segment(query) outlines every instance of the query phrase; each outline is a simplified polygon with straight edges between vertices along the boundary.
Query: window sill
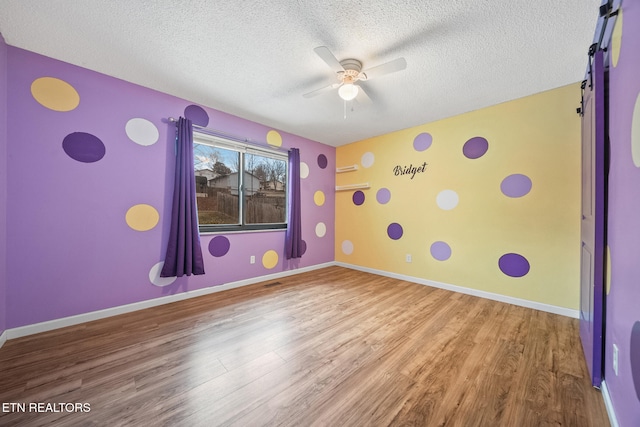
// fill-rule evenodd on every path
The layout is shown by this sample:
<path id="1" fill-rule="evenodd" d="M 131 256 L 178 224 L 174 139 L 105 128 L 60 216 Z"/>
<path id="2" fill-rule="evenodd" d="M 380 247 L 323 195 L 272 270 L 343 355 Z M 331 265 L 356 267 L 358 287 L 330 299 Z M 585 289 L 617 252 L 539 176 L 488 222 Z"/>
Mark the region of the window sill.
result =
<path id="1" fill-rule="evenodd" d="M 223 226 L 212 228 L 213 227 L 200 226 L 199 231 L 200 235 L 232 234 L 245 233 L 268 232 L 277 232 L 286 231 L 287 227 L 287 224 L 270 224 L 267 226 L 262 225 L 244 226 L 239 226 L 235 225 Z"/>

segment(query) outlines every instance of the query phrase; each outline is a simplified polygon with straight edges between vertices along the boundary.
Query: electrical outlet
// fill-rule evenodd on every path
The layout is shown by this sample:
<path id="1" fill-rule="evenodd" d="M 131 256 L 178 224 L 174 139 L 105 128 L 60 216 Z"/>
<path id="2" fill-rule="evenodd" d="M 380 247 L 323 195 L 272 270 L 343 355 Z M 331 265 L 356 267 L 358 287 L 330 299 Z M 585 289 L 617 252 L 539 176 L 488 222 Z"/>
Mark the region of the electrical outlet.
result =
<path id="1" fill-rule="evenodd" d="M 618 360 L 618 352 L 619 354 L 618 348 L 616 344 L 613 344 L 613 352 L 612 356 L 613 360 L 613 369 L 616 376 L 618 376 L 618 365 L 619 367 Z"/>
<path id="2" fill-rule="evenodd" d="M 412 261 L 412 255 L 410 254 L 406 254 L 406 261 L 407 263 L 411 263 Z"/>
<path id="3" fill-rule="evenodd" d="M 255 264 L 255 256 L 251 255 L 253 256 L 250 256 L 250 264 Z"/>

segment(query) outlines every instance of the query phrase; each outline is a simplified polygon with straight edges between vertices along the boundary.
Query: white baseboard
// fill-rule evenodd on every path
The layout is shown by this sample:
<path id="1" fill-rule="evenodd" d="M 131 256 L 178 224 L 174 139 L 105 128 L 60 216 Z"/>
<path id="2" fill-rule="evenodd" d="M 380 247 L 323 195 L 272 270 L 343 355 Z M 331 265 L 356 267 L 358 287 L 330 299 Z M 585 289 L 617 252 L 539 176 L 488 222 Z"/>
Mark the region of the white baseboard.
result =
<path id="1" fill-rule="evenodd" d="M 138 302 L 91 312 L 19 327 L 5 330 L 2 336 L 4 340 L 17 338 L 96 320 L 131 312 L 157 306 L 201 296 L 249 285 L 265 281 L 268 281 L 336 265 L 334 262 L 325 263 L 271 274 L 195 290 Z M 2 339 L 0 339 L 0 348 L 3 342 Z"/>
<path id="2" fill-rule="evenodd" d="M 375 269 L 334 261 L 325 263 L 242 280 L 220 285 L 157 298 L 91 312 L 5 330 L 0 337 L 0 348 L 8 340 L 92 321 L 187 299 L 262 282 L 285 277 L 332 266 L 339 266 L 369 273 L 398 279 L 475 296 L 575 318 L 579 318 L 579 311 L 535 302 L 473 289 Z"/>
<path id="3" fill-rule="evenodd" d="M 619 426 L 611 398 L 608 388 L 605 381 L 603 379 L 601 386 L 601 391 L 610 422 L 611 427 L 619 427 Z"/>
<path id="4" fill-rule="evenodd" d="M 336 262 L 335 265 L 356 270 L 407 281 L 460 293 L 511 304 L 533 309 L 574 318 L 579 318 L 579 310 L 570 309 L 522 299 L 470 288 L 438 282 L 420 278 L 354 265 L 340 262 Z"/>

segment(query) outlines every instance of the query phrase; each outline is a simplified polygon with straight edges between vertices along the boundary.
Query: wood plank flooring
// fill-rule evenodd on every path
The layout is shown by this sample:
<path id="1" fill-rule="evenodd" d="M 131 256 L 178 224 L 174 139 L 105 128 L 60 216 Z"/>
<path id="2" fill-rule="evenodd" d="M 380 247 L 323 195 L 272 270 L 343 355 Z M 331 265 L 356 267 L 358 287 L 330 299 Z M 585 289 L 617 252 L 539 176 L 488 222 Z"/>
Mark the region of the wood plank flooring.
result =
<path id="1" fill-rule="evenodd" d="M 280 283 L 262 283 L 9 341 L 0 350 L 0 403 L 26 403 L 26 411 L 0 412 L 1 426 L 380 426 L 609 426 L 601 394 L 591 387 L 579 341 L 578 320 L 338 267 L 332 267 L 277 280 Z M 54 403 L 61 412 L 30 412 L 29 403 Z M 60 403 L 89 403 L 91 412 L 68 412 Z"/>

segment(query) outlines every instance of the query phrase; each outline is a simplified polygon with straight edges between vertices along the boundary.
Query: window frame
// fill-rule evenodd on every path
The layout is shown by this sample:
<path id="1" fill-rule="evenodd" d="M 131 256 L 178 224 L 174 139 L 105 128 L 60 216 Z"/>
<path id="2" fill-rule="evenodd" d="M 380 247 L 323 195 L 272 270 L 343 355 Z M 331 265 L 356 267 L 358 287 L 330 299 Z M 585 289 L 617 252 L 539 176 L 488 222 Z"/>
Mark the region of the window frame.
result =
<path id="1" fill-rule="evenodd" d="M 194 152 L 195 150 L 195 144 L 201 144 L 231 151 L 239 152 L 239 156 L 238 187 L 239 204 L 238 209 L 239 223 L 235 224 L 198 224 L 200 234 L 207 234 L 250 231 L 276 231 L 286 229 L 288 225 L 287 220 L 287 213 L 289 201 L 288 190 L 289 167 L 288 160 L 288 152 L 241 142 L 210 134 L 194 129 L 193 134 Z M 285 162 L 285 198 L 284 202 L 285 210 L 285 217 L 283 222 L 273 223 L 247 224 L 245 219 L 246 201 L 244 183 L 245 165 L 245 154 L 251 154 L 283 161 Z"/>

